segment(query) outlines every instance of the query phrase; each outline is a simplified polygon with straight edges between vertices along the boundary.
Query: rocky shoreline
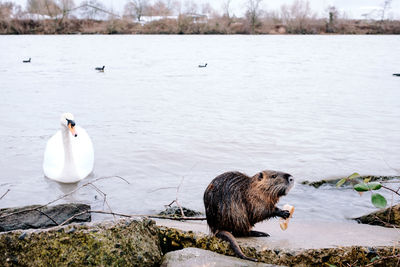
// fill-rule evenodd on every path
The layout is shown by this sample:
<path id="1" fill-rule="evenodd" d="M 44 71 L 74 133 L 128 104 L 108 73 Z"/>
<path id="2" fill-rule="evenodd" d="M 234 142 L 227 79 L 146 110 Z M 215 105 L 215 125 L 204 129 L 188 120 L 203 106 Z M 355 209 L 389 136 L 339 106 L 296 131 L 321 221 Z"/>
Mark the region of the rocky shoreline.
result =
<path id="1" fill-rule="evenodd" d="M 169 252 L 175 251 L 187 248 L 197 248 L 210 251 L 229 256 L 235 256 L 228 243 L 205 233 L 207 226 L 203 223 L 197 224 L 164 220 L 151 220 L 143 218 L 117 220 L 117 222 L 85 223 L 76 223 L 68 225 L 36 230 L 15 230 L 0 234 L 0 261 L 6 266 L 63 266 L 67 265 L 78 266 L 86 265 L 105 266 L 111 265 L 120 266 L 176 266 L 169 258 L 169 264 L 162 265 Z M 392 244 L 391 236 L 395 235 L 395 230 L 374 226 L 365 226 L 375 229 L 380 228 L 385 239 L 374 241 L 375 246 L 362 245 L 364 241 L 360 241 L 359 246 L 356 240 L 353 245 L 340 246 L 340 242 L 333 246 L 309 248 L 290 247 L 284 244 L 279 246 L 262 246 L 275 240 L 268 238 L 264 239 L 244 238 L 239 239 L 239 243 L 245 254 L 255 258 L 264 263 L 289 266 L 321 266 L 325 264 L 332 264 L 337 266 L 356 263 L 361 266 L 371 263 L 375 258 L 376 266 L 394 266 L 399 259 L 392 256 L 400 254 L 399 244 Z M 228 260 L 243 261 L 233 257 Z M 281 238 L 279 234 L 273 233 L 276 238 Z M 244 262 L 249 266 L 253 266 L 251 262 Z M 196 231 L 188 230 L 184 228 L 195 229 Z M 292 230 L 298 229 L 294 225 Z M 197 229 L 200 224 L 201 230 Z M 374 239 L 373 235 L 369 238 Z"/>
<path id="2" fill-rule="evenodd" d="M 0 262 L 5 266 L 81 266 L 85 265 L 106 266 L 201 266 L 205 264 L 209 266 L 334 266 L 398 266 L 400 259 L 400 233 L 397 229 L 400 225 L 400 204 L 344 222 L 304 221 L 291 220 L 289 227 L 285 232 L 281 231 L 275 218 L 255 225 L 255 230 L 267 232 L 272 236 L 265 238 L 237 238 L 239 245 L 247 256 L 257 259 L 259 263 L 245 261 L 236 257 L 229 244 L 210 235 L 204 217 L 198 220 L 180 221 L 183 212 L 186 219 L 191 216 L 201 216 L 201 214 L 185 208 L 171 207 L 153 220 L 142 217 L 92 223 L 90 205 L 70 203 L 51 206 L 36 205 L 18 208 L 0 209 L 0 243 Z M 334 186 L 338 179 L 304 184 L 316 187 L 323 186 Z M 367 177 L 380 181 L 394 177 Z M 166 215 L 174 220 L 165 219 Z"/>

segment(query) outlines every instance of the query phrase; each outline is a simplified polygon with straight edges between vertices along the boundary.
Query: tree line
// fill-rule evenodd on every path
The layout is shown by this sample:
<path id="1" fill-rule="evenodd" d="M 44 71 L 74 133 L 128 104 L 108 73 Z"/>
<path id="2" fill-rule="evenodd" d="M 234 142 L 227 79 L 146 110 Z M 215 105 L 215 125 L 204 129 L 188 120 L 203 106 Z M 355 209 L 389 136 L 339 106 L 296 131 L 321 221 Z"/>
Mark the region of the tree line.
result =
<path id="1" fill-rule="evenodd" d="M 176 34 L 277 34 L 310 34 L 331 33 L 354 34 L 378 34 L 383 33 L 400 34 L 400 21 L 388 19 L 388 14 L 391 8 L 391 0 L 383 0 L 381 9 L 370 15 L 375 17 L 374 21 L 369 18 L 367 13 L 364 20 L 353 20 L 348 18 L 345 13 L 341 13 L 335 6 L 327 6 L 324 17 L 320 17 L 312 10 L 308 1 L 304 0 L 296 0 L 290 5 L 282 5 L 279 11 L 271 11 L 263 9 L 263 0 L 245 0 L 243 16 L 239 17 L 232 14 L 232 0 L 224 0 L 222 7 L 216 11 L 209 3 L 199 4 L 192 0 L 183 2 L 175 0 L 127 0 L 122 13 L 105 7 L 99 0 L 85 0 L 78 5 L 72 0 L 27 0 L 25 9 L 11 1 L 0 1 L 0 33 L 7 34 L 41 33 L 45 34 L 64 33 L 119 33 L 124 34 L 147 33 Z"/>

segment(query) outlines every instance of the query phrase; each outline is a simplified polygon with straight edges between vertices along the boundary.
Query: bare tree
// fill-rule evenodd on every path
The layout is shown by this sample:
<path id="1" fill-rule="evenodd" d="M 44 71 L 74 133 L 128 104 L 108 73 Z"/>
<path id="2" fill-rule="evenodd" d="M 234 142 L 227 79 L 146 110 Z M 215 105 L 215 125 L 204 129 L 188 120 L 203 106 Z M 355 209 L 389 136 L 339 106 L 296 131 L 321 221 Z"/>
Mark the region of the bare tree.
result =
<path id="1" fill-rule="evenodd" d="M 101 3 L 97 0 L 87 0 L 83 2 L 82 2 L 80 7 L 81 14 L 84 18 L 93 20 L 96 19 L 103 19 L 107 16 L 105 16 L 108 12 L 103 4 Z"/>
<path id="2" fill-rule="evenodd" d="M 20 15 L 21 11 L 21 7 L 12 2 L 8 1 L 4 2 L 0 1 L 0 20 L 8 20 L 12 18 Z"/>
<path id="3" fill-rule="evenodd" d="M 149 6 L 150 12 L 151 14 L 157 16 L 168 16 L 172 14 L 172 11 L 170 7 L 170 2 L 172 1 L 158 0 L 150 7 Z"/>
<path id="4" fill-rule="evenodd" d="M 334 29 L 337 22 L 338 17 L 339 13 L 336 7 L 334 6 L 329 6 L 327 10 L 329 15 L 328 20 L 327 27 L 326 31 L 329 33 L 332 33 L 336 30 Z"/>
<path id="5" fill-rule="evenodd" d="M 27 3 L 27 10 L 29 13 L 42 15 L 46 15 L 52 18 L 61 13 L 61 10 L 54 0 L 28 0 Z"/>
<path id="6" fill-rule="evenodd" d="M 184 13 L 187 14 L 194 14 L 198 13 L 198 11 L 199 9 L 197 4 L 193 0 L 189 0 L 184 2 Z"/>
<path id="7" fill-rule="evenodd" d="M 182 12 L 182 5 L 180 1 L 176 0 L 171 0 L 173 1 L 169 1 L 169 9 L 171 9 L 172 13 L 176 15 L 180 15 Z"/>
<path id="8" fill-rule="evenodd" d="M 231 4 L 232 0 L 225 0 L 222 5 L 223 15 L 224 16 L 229 20 L 231 16 Z"/>
<path id="9" fill-rule="evenodd" d="M 131 0 L 125 5 L 124 10 L 124 15 L 133 17 L 137 19 L 137 21 L 140 21 L 141 17 L 145 14 L 147 7 L 148 9 L 148 4 L 146 0 Z"/>
<path id="10" fill-rule="evenodd" d="M 201 13 L 204 15 L 208 15 L 208 16 L 212 14 L 213 12 L 214 14 L 214 10 L 210 4 L 211 3 L 203 3 L 201 6 Z"/>
<path id="11" fill-rule="evenodd" d="M 384 0 L 383 4 L 382 5 L 381 21 L 383 21 L 387 12 L 391 9 L 391 4 L 392 0 Z"/>
<path id="12" fill-rule="evenodd" d="M 247 6 L 246 17 L 251 28 L 251 33 L 254 33 L 255 31 L 256 26 L 259 22 L 259 18 L 261 13 L 260 3 L 261 5 L 262 0 L 247 0 Z"/>
<path id="13" fill-rule="evenodd" d="M 67 18 L 69 17 L 70 13 L 70 11 L 74 9 L 75 7 L 75 5 L 74 0 L 57 0 L 57 4 L 60 8 L 62 13 L 62 19 Z"/>
<path id="14" fill-rule="evenodd" d="M 312 12 L 308 1 L 295 0 L 291 6 L 281 5 L 281 14 L 282 20 L 288 27 L 290 32 L 299 33 L 303 33 L 306 29 L 307 24 L 313 19 L 317 16 Z"/>

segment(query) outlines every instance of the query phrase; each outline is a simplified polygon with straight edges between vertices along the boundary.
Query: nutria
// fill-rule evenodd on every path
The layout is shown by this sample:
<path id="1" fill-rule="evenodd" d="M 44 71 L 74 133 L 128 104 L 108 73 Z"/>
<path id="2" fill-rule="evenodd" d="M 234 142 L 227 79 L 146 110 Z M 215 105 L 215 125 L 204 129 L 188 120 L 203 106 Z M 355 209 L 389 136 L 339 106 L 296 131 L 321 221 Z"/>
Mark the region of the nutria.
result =
<path id="1" fill-rule="evenodd" d="M 239 236 L 243 237 L 250 236 L 257 237 L 270 236 L 266 233 L 251 230 L 254 225 L 259 222 L 274 217 L 281 217 L 285 219 L 290 215 L 288 211 L 279 209 L 276 205 L 280 197 L 286 195 L 293 186 L 294 180 L 290 174 L 269 170 L 265 170 L 251 177 L 239 172 L 226 172 L 216 177 L 209 185 L 205 191 L 204 196 L 204 200 L 207 222 L 211 232 L 220 238 L 229 242 L 237 255 L 241 258 L 256 261 L 255 259 L 245 256 L 235 240 L 234 236 Z"/>

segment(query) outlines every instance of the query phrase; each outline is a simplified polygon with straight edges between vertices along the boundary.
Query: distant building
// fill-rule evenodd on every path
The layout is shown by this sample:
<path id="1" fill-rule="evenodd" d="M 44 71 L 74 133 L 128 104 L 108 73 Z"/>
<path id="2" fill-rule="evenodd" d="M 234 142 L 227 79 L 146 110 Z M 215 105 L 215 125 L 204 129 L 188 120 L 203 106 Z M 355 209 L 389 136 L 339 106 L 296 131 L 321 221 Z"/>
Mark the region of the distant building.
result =
<path id="1" fill-rule="evenodd" d="M 168 19 L 177 20 L 178 18 L 178 16 L 141 16 L 139 21 L 136 20 L 138 19 L 134 20 L 142 25 L 155 21 L 158 21 L 164 19 Z"/>
<path id="2" fill-rule="evenodd" d="M 25 13 L 23 14 L 18 16 L 18 19 L 35 20 L 45 20 L 56 19 L 60 19 L 62 18 L 62 14 L 60 14 L 52 16 L 39 14 L 33 13 Z"/>
<path id="3" fill-rule="evenodd" d="M 178 20 L 179 16 L 173 15 L 175 16 L 142 16 L 140 17 L 140 21 L 135 18 L 133 19 L 134 21 L 139 23 L 142 25 L 144 25 L 151 22 L 158 21 L 164 19 Z M 199 14 L 182 14 L 182 16 L 189 17 L 191 18 L 194 23 L 207 23 L 208 19 L 208 17 L 207 15 Z"/>

